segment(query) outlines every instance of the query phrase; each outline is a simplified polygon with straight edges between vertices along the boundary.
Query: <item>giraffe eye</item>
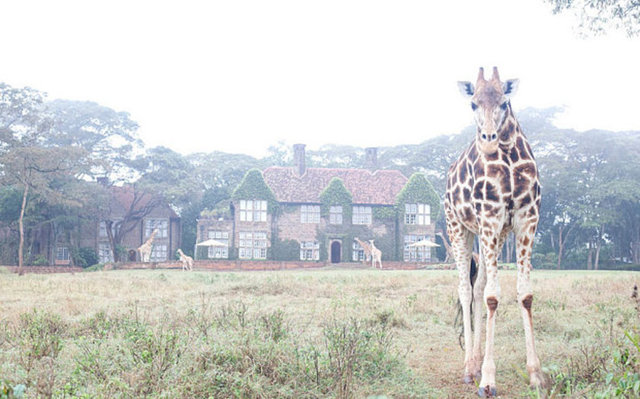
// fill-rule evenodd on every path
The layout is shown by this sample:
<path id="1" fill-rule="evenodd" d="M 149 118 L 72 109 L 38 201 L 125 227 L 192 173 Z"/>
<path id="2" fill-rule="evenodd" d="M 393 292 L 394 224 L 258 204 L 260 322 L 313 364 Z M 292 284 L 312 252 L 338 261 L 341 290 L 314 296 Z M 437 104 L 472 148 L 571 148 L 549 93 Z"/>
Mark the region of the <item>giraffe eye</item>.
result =
<path id="1" fill-rule="evenodd" d="M 500 107 L 502 110 L 506 110 L 508 106 L 508 104 L 506 101 L 504 102 L 500 105 Z"/>
<path id="2" fill-rule="evenodd" d="M 474 112 L 478 107 L 478 105 L 476 103 L 472 102 L 471 103 L 471 107 Z"/>

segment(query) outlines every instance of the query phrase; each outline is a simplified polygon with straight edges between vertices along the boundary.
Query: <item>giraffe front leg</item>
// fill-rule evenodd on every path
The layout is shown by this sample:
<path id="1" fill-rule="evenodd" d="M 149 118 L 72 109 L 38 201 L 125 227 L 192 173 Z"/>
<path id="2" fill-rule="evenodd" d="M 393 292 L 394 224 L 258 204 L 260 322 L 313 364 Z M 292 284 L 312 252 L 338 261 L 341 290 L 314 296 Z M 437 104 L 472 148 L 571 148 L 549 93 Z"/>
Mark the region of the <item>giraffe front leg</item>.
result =
<path id="1" fill-rule="evenodd" d="M 470 308 L 472 294 L 471 289 L 470 275 L 469 274 L 473 235 L 459 224 L 453 222 L 454 226 L 449 226 L 449 235 L 453 252 L 456 262 L 457 269 L 459 273 L 459 283 L 458 290 L 460 305 L 462 309 L 463 321 L 464 348 L 465 350 L 464 369 L 463 382 L 468 384 L 473 383 L 476 371 L 472 359 L 472 335 Z"/>
<path id="2" fill-rule="evenodd" d="M 477 274 L 475 282 L 473 285 L 473 302 L 472 306 L 473 320 L 473 344 L 472 367 L 472 372 L 477 381 L 480 381 L 481 377 L 481 368 L 483 360 L 482 346 L 481 345 L 483 326 L 483 320 L 484 292 L 486 285 L 486 274 L 485 263 L 479 255 L 476 264 L 477 270 Z"/>
<path id="3" fill-rule="evenodd" d="M 525 336 L 527 367 L 530 379 L 530 386 L 535 389 L 546 387 L 545 377 L 542 371 L 539 359 L 536 352 L 533 331 L 532 309 L 533 297 L 530 281 L 530 273 L 532 268 L 530 260 L 535 230 L 535 223 L 526 227 L 518 234 L 516 243 L 518 275 L 517 280 L 517 295 L 523 321 L 523 325 Z"/>
<path id="4" fill-rule="evenodd" d="M 496 370 L 494 356 L 494 343 L 495 323 L 500 291 L 497 273 L 497 259 L 498 235 L 494 233 L 495 229 L 484 229 L 481 235 L 481 255 L 485 263 L 487 283 L 484 292 L 484 301 L 487 309 L 485 352 L 482 367 L 482 378 L 480 383 L 478 393 L 480 397 L 487 397 L 496 396 L 497 392 L 495 380 Z"/>

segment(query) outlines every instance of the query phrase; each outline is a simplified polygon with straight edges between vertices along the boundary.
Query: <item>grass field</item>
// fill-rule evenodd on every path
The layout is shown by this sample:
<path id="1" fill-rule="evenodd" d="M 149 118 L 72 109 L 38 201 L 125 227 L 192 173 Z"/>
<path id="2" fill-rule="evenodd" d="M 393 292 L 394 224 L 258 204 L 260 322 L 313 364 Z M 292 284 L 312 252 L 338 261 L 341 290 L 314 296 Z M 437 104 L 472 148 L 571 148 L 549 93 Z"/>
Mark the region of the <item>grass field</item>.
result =
<path id="1" fill-rule="evenodd" d="M 457 296 L 457 272 L 449 271 L 316 270 L 312 271 L 218 273 L 149 270 L 18 276 L 0 271 L 0 399 L 25 390 L 24 397 L 127 397 L 348 398 L 475 397 L 475 387 L 461 384 L 463 356 L 454 324 Z M 631 297 L 634 284 L 640 283 L 640 274 L 628 272 L 533 272 L 534 299 L 534 326 L 539 357 L 552 382 L 549 397 L 631 397 L 640 393 L 638 333 L 640 322 L 637 304 Z M 496 333 L 497 384 L 500 397 L 538 397 L 527 388 L 523 330 L 515 292 L 515 271 L 500 271 L 501 294 Z"/>

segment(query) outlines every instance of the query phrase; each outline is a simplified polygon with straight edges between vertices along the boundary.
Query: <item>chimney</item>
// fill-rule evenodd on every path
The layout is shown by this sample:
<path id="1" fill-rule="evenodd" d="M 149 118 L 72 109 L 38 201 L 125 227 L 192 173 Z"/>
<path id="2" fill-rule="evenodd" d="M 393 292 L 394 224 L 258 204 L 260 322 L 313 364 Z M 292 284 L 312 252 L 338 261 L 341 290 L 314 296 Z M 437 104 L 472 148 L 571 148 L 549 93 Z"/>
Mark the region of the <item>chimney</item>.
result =
<path id="1" fill-rule="evenodd" d="M 297 172 L 298 176 L 302 176 L 306 171 L 305 154 L 305 144 L 293 144 L 293 158 L 295 170 Z"/>
<path id="2" fill-rule="evenodd" d="M 367 147 L 369 148 L 365 148 L 365 169 L 370 169 L 368 170 L 374 171 L 378 169 L 377 151 L 377 147 Z"/>
<path id="3" fill-rule="evenodd" d="M 96 182 L 97 180 L 97 183 L 105 187 L 106 187 L 109 185 L 109 181 L 108 177 L 97 177 Z"/>

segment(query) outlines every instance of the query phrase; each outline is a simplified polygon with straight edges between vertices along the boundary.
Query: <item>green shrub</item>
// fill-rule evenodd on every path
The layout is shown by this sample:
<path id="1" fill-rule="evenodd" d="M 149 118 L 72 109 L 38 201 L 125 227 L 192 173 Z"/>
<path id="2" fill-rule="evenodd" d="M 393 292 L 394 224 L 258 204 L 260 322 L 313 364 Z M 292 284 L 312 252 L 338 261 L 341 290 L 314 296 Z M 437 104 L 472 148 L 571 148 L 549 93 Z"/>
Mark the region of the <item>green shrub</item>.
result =
<path id="1" fill-rule="evenodd" d="M 98 264 L 99 260 L 98 256 L 96 252 L 93 248 L 87 247 L 83 247 L 81 248 L 72 248 L 71 254 L 74 264 L 81 267 L 86 268 L 90 266 Z"/>

